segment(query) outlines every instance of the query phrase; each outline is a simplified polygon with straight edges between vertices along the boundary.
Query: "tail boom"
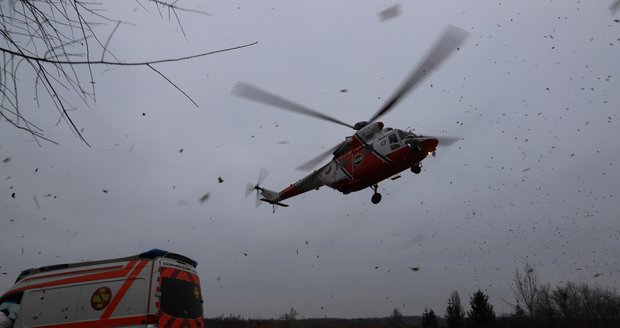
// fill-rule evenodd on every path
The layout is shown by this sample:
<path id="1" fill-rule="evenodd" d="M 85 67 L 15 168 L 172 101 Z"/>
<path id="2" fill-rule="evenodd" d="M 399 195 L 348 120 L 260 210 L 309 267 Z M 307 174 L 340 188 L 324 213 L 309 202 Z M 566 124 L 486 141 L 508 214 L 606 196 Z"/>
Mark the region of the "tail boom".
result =
<path id="1" fill-rule="evenodd" d="M 279 192 L 272 191 L 264 188 L 260 188 L 261 196 L 262 196 L 261 200 L 272 204 L 286 207 L 289 206 L 280 202 L 281 201 L 293 197 L 311 190 L 317 189 L 324 185 L 324 183 L 319 177 L 319 172 L 322 170 L 318 170 L 296 182 Z"/>

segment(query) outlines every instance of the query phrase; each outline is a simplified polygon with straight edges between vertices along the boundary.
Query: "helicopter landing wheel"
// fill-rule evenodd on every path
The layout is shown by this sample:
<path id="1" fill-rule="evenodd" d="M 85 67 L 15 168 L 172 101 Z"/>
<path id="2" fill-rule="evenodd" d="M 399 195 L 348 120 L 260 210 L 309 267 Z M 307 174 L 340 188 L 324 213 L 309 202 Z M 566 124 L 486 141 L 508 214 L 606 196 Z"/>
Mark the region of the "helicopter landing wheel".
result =
<path id="1" fill-rule="evenodd" d="M 411 167 L 411 171 L 415 174 L 419 174 L 421 171 L 421 167 L 419 165 L 415 165 Z"/>
<path id="2" fill-rule="evenodd" d="M 373 189 L 374 193 L 371 198 L 371 202 L 374 204 L 378 204 L 381 200 L 382 197 L 380 193 L 377 192 L 378 188 L 378 186 L 379 185 L 375 184 L 371 187 Z"/>
<path id="3" fill-rule="evenodd" d="M 374 193 L 371 198 L 371 202 L 374 204 L 378 204 L 381 200 L 382 196 L 380 193 Z"/>

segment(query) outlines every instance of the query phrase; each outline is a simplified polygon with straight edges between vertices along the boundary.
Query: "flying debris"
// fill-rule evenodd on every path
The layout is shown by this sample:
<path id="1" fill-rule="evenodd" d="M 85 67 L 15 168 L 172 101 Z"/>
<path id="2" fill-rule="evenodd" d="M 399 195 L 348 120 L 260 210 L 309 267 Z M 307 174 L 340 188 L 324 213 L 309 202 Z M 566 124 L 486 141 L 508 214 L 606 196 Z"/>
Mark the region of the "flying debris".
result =
<path id="1" fill-rule="evenodd" d="M 411 270 L 415 272 L 419 271 L 420 269 L 420 268 L 416 266 L 417 267 L 410 267 L 410 271 Z"/>
<path id="2" fill-rule="evenodd" d="M 10 162 L 11 158 L 9 157 L 6 158 L 1 162 L 6 163 Z"/>
<path id="3" fill-rule="evenodd" d="M 610 7 L 610 9 L 612 13 L 613 14 L 617 13 L 617 12 L 620 8 L 620 0 L 616 0 Z"/>
<path id="4" fill-rule="evenodd" d="M 206 194 L 202 196 L 199 200 L 200 203 L 203 204 L 210 198 L 210 192 L 207 192 Z"/>
<path id="5" fill-rule="evenodd" d="M 223 183 L 224 181 L 222 177 L 218 177 L 218 183 Z"/>
<path id="6" fill-rule="evenodd" d="M 385 21 L 391 19 L 393 19 L 399 16 L 400 16 L 400 4 L 396 4 L 383 10 L 378 13 L 378 17 L 379 16 L 381 21 Z"/>

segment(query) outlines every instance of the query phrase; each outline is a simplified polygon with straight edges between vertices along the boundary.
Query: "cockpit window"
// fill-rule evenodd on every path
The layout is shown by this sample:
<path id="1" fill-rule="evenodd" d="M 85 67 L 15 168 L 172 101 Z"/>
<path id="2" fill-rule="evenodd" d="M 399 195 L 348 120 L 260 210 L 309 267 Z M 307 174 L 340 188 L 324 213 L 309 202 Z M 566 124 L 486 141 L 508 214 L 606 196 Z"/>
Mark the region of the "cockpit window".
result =
<path id="1" fill-rule="evenodd" d="M 161 305 L 160 310 L 165 313 L 173 317 L 180 318 L 194 319 L 202 316 L 202 298 L 199 285 L 187 281 L 169 278 L 162 278 L 161 289 Z"/>
<path id="2" fill-rule="evenodd" d="M 402 130 L 398 130 L 397 132 L 401 140 L 403 140 L 407 138 L 407 134 L 403 131 Z"/>
<path id="3" fill-rule="evenodd" d="M 400 146 L 400 144 L 395 131 L 388 136 L 388 139 L 390 143 L 390 148 L 391 150 L 395 150 L 399 148 Z"/>
<path id="4" fill-rule="evenodd" d="M 389 141 L 391 144 L 398 143 L 398 139 L 395 133 L 393 133 L 388 136 Z"/>

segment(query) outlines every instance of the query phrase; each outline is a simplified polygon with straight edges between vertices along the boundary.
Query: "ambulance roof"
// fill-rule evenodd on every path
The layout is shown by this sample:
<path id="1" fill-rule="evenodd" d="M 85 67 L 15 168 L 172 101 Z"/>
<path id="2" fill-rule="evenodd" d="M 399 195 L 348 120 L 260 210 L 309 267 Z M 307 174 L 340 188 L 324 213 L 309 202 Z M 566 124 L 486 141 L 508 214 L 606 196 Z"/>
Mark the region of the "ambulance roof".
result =
<path id="1" fill-rule="evenodd" d="M 101 260 L 90 261 L 44 266 L 43 267 L 27 269 L 21 272 L 16 281 L 17 282 L 26 277 L 33 274 L 58 270 L 63 269 L 73 268 L 117 262 L 127 261 L 135 259 L 155 259 L 161 257 L 169 258 L 177 260 L 193 266 L 195 268 L 198 266 L 196 261 L 182 255 L 159 249 L 151 249 L 151 250 L 132 256 L 120 258 Z"/>

